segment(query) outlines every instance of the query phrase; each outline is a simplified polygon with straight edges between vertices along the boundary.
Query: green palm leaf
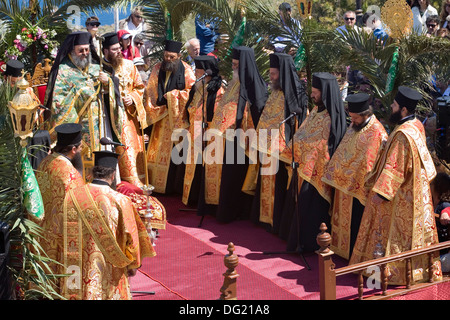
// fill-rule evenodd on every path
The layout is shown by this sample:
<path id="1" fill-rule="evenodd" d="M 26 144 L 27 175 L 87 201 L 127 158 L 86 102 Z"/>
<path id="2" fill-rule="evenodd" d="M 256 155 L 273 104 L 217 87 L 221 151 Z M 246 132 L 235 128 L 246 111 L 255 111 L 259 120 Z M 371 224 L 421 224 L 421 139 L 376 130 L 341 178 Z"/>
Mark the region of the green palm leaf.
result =
<path id="1" fill-rule="evenodd" d="M 16 297 L 20 299 L 55 298 L 62 298 L 54 291 L 54 282 L 56 278 L 52 273 L 48 265 L 50 261 L 36 239 L 42 235 L 42 230 L 34 221 L 30 220 L 26 212 L 24 201 L 24 190 L 22 184 L 22 159 L 23 150 L 17 138 L 15 138 L 10 119 L 7 101 L 11 101 L 16 90 L 10 87 L 9 83 L 3 83 L 0 87 L 0 220 L 9 224 L 11 249 L 10 256 L 10 269 L 14 283 L 14 287 L 19 286 L 21 296 Z"/>

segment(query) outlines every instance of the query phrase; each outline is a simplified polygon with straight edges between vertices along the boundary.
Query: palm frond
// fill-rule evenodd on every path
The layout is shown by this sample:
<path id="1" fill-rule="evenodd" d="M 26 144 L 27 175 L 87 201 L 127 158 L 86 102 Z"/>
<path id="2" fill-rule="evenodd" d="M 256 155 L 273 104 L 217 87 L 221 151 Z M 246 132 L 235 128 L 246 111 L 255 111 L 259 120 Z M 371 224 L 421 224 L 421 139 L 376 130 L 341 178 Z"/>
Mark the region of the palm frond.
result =
<path id="1" fill-rule="evenodd" d="M 396 39 L 389 38 L 382 43 L 370 34 L 351 31 L 342 36 L 338 36 L 341 57 L 342 61 L 346 63 L 356 70 L 360 70 L 369 83 L 375 98 L 380 100 L 382 105 L 381 116 L 387 118 L 390 113 L 390 105 L 394 99 L 398 86 L 406 85 L 416 89 L 425 97 L 417 111 L 427 113 L 431 108 L 432 94 L 434 90 L 431 78 L 436 77 L 443 79 L 449 79 L 449 70 L 450 58 L 448 54 L 450 50 L 450 43 L 444 39 L 435 37 L 418 36 L 413 34 L 407 37 Z M 398 62 L 394 88 L 390 93 L 385 90 L 389 69 L 394 52 L 398 47 Z"/>
<path id="2" fill-rule="evenodd" d="M 14 135 L 7 105 L 17 90 L 5 82 L 0 87 L 0 221 L 6 222 L 10 227 L 10 241 L 11 245 L 10 260 L 10 269 L 14 283 L 14 287 L 20 287 L 18 299 L 56 298 L 61 298 L 54 289 L 55 279 L 48 264 L 53 261 L 49 260 L 42 248 L 37 241 L 38 237 L 42 236 L 42 228 L 28 217 L 24 203 L 24 192 L 22 186 L 21 157 L 23 150 L 18 140 Z"/>

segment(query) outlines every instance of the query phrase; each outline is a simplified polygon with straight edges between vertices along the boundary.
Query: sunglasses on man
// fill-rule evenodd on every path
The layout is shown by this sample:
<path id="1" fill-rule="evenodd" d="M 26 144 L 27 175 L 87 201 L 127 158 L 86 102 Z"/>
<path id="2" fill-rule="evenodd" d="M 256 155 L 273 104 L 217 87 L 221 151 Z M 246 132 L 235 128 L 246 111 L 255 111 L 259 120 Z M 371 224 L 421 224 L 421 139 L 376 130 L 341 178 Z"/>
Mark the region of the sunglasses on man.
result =
<path id="1" fill-rule="evenodd" d="M 349 21 L 349 20 L 352 21 L 356 19 L 352 17 L 347 17 L 345 18 L 344 19 L 344 20 Z"/>
<path id="2" fill-rule="evenodd" d="M 434 28 L 438 25 L 436 24 L 427 24 L 427 27 L 431 28 L 430 27 Z"/>
<path id="3" fill-rule="evenodd" d="M 99 27 L 100 23 L 98 22 L 87 22 L 86 25 L 89 26 L 95 27 Z"/>

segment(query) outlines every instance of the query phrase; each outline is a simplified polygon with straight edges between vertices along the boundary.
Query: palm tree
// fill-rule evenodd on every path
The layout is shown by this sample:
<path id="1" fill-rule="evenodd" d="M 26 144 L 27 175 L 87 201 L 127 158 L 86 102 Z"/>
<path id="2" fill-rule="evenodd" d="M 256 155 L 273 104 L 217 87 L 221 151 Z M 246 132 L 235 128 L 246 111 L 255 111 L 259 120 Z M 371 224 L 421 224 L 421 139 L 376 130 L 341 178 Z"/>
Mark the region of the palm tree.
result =
<path id="1" fill-rule="evenodd" d="M 375 98 L 380 100 L 382 106 L 378 114 L 386 120 L 390 114 L 389 106 L 394 99 L 398 86 L 406 85 L 416 89 L 422 94 L 424 98 L 419 107 L 418 111 L 425 114 L 431 111 L 434 90 L 432 80 L 433 76 L 439 79 L 450 79 L 450 58 L 447 54 L 450 50 L 450 42 L 444 38 L 420 36 L 414 34 L 396 39 L 389 38 L 382 43 L 370 34 L 351 31 L 343 37 L 339 37 L 340 45 L 339 52 L 342 60 L 356 70 L 360 70 L 367 79 Z M 395 81 L 391 91 L 386 90 L 390 67 L 395 52 L 398 53 Z"/>
<path id="2" fill-rule="evenodd" d="M 267 70 L 268 62 L 264 58 L 264 51 L 262 50 L 266 45 L 265 39 L 258 35 L 258 30 L 254 21 L 249 17 L 250 13 L 246 11 L 246 3 L 242 1 L 237 1 L 233 2 L 224 0 L 186 0 L 182 1 L 174 0 L 161 1 L 151 0 L 144 0 L 140 2 L 144 8 L 144 18 L 149 23 L 151 31 L 147 33 L 148 38 L 157 45 L 151 54 L 154 59 L 161 59 L 163 50 L 162 42 L 166 38 L 172 38 L 179 41 L 183 41 L 183 24 L 187 19 L 191 19 L 198 14 L 205 18 L 216 19 L 219 21 L 219 26 L 218 33 L 222 35 L 216 47 L 218 56 L 221 57 L 220 64 L 221 73 L 225 76 L 231 75 L 231 48 L 236 45 L 243 45 L 255 48 L 255 54 L 258 66 L 263 73 Z M 236 38 L 237 34 L 239 39 Z"/>

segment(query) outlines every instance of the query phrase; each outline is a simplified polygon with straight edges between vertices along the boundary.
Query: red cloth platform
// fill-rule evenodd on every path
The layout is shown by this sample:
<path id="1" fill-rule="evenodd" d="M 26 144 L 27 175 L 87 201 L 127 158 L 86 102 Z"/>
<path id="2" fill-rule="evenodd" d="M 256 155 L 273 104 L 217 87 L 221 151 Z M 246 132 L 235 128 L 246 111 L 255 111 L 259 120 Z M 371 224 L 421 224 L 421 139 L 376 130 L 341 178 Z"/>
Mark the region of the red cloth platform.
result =
<path id="1" fill-rule="evenodd" d="M 195 212 L 179 210 L 188 208 L 181 203 L 180 196 L 153 195 L 165 206 L 167 213 L 167 230 L 160 230 L 160 235 L 156 242 L 156 257 L 144 259 L 143 264 L 137 275 L 130 280 L 133 298 L 137 300 L 215 300 L 219 298 L 223 279 L 223 274 L 226 270 L 223 259 L 226 254 L 229 241 L 235 244 L 235 253 L 239 258 L 237 285 L 238 300 L 319 300 L 318 267 L 316 254 L 305 254 L 304 257 L 312 270 L 308 270 L 301 256 L 292 254 L 264 254 L 268 252 L 280 252 L 285 250 L 286 242 L 247 220 L 236 221 L 226 224 L 218 223 L 214 217 L 205 216 L 201 228 L 197 227 L 201 219 Z M 351 274 L 337 277 L 337 299 L 349 300 L 357 298 L 357 276 Z M 442 295 L 440 288 L 434 286 L 412 296 L 403 296 L 403 299 L 432 299 L 440 297 L 447 299 L 447 295 Z M 338 268 L 346 266 L 348 261 L 334 255 L 333 260 Z M 136 291 L 155 291 L 155 295 L 142 294 Z M 374 294 L 374 290 L 366 289 L 365 294 L 370 295 Z"/>

